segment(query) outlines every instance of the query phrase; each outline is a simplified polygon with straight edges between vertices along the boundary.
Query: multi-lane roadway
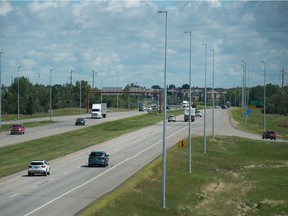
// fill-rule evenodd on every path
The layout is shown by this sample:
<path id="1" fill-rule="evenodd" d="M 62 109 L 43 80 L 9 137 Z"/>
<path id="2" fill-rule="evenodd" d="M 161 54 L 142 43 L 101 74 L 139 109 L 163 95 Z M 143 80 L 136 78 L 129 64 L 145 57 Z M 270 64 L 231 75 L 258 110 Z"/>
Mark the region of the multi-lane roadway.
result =
<path id="1" fill-rule="evenodd" d="M 95 146 L 90 147 L 58 159 L 51 161 L 51 176 L 40 176 L 27 177 L 27 170 L 26 170 L 4 178 L 0 179 L 0 216 L 37 215 L 50 216 L 55 215 L 68 216 L 73 215 L 103 195 L 112 190 L 132 175 L 157 157 L 162 154 L 163 136 L 163 123 L 160 122 L 153 125 L 118 137 Z M 255 139 L 261 139 L 260 135 L 255 135 L 242 132 L 231 126 L 228 111 L 220 109 L 215 111 L 215 135 L 229 135 L 245 137 Z M 188 123 L 183 121 L 183 116 L 177 116 L 177 122 L 167 122 L 166 127 L 166 143 L 167 149 L 179 141 L 187 137 L 188 133 Z M 105 168 L 97 167 L 93 168 L 87 167 L 88 156 L 91 150 L 105 150 L 110 156 L 109 166 Z M 198 117 L 192 124 L 192 137 L 196 135 L 203 135 L 203 123 L 204 117 Z M 65 132 L 76 128 L 73 125 L 75 117 L 71 117 L 63 122 L 61 131 Z M 142 113 L 135 112 L 133 113 L 117 113 L 109 115 L 104 121 L 113 120 L 126 117 L 133 114 L 137 115 Z M 211 111 L 207 111 L 206 134 L 211 136 Z M 31 129 L 23 137 L 35 136 L 39 132 L 39 128 Z M 87 125 L 103 121 L 101 120 L 91 121 L 87 120 Z M 0 140 L 1 144 L 5 137 L 10 136 L 6 134 L 1 134 Z M 53 131 L 54 126 L 48 125 L 44 129 Z M 6 143 L 14 144 L 7 138 Z M 40 133 L 38 136 L 45 135 Z"/>

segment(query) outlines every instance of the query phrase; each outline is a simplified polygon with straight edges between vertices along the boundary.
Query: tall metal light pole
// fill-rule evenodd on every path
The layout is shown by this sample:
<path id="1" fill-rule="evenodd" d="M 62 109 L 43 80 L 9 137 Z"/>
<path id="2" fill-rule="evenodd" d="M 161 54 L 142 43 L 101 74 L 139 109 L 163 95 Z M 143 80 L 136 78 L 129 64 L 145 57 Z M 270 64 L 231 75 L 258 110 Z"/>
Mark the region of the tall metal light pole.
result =
<path id="1" fill-rule="evenodd" d="M 204 95 L 205 93 L 204 98 L 204 154 L 206 154 L 206 111 L 207 95 L 206 81 L 207 67 L 207 44 L 201 44 L 205 46 L 205 90 Z"/>
<path id="2" fill-rule="evenodd" d="M 2 87 L 1 72 L 1 54 L 5 52 L 0 52 L 0 129 L 2 126 Z"/>
<path id="3" fill-rule="evenodd" d="M 214 49 L 210 49 L 213 53 L 213 60 L 212 75 L 212 139 L 216 138 L 214 136 L 214 128 L 215 126 L 214 117 L 215 119 L 214 114 L 215 100 L 214 85 Z"/>
<path id="4" fill-rule="evenodd" d="M 167 65 L 167 22 L 168 12 L 166 11 L 158 11 L 158 13 L 165 13 L 166 20 L 165 21 L 165 50 L 164 69 L 164 104 L 163 109 L 164 107 L 163 126 L 163 140 L 162 159 L 162 208 L 166 208 L 166 108 L 167 102 L 166 104 L 167 98 L 167 87 L 166 83 Z"/>
<path id="5" fill-rule="evenodd" d="M 247 63 L 244 61 L 242 61 L 244 65 L 243 67 L 244 69 L 243 68 L 244 72 L 243 81 L 244 97 L 243 95 L 244 102 L 243 100 L 244 108 L 245 124 L 247 124 L 247 112 L 246 114 L 247 106 L 247 95 L 246 90 L 247 92 L 246 85 L 246 75 Z"/>
<path id="6" fill-rule="evenodd" d="M 18 66 L 18 76 L 17 83 L 18 81 L 17 86 L 18 86 L 17 91 L 17 96 L 18 106 L 17 119 L 19 120 L 20 105 L 19 90 L 19 69 L 23 66 Z"/>
<path id="7" fill-rule="evenodd" d="M 52 86 L 51 81 L 52 71 L 55 69 L 51 69 L 50 72 L 50 101 L 49 108 L 49 112 L 50 122 L 52 119 Z"/>
<path id="8" fill-rule="evenodd" d="M 82 114 L 82 91 L 81 76 L 81 68 L 80 71 L 80 84 L 79 82 L 80 87 L 79 94 L 80 94 L 79 101 L 79 107 L 80 105 L 79 110 L 80 114 Z"/>
<path id="9" fill-rule="evenodd" d="M 119 73 L 117 71 L 117 111 L 118 109 L 119 104 L 118 99 L 119 101 L 118 96 L 118 79 Z"/>
<path id="10" fill-rule="evenodd" d="M 264 65 L 264 101 L 263 108 L 264 106 L 263 115 L 263 131 L 266 131 L 266 64 L 262 59 L 261 61 Z"/>
<path id="11" fill-rule="evenodd" d="M 191 47 L 192 35 L 191 31 L 185 31 L 185 33 L 189 33 L 190 37 L 190 46 L 189 63 L 189 119 L 188 136 L 189 143 L 188 154 L 188 170 L 190 174 L 191 172 L 191 163 L 192 165 L 191 159 L 192 161 L 191 155 L 192 149 L 191 132 Z"/>

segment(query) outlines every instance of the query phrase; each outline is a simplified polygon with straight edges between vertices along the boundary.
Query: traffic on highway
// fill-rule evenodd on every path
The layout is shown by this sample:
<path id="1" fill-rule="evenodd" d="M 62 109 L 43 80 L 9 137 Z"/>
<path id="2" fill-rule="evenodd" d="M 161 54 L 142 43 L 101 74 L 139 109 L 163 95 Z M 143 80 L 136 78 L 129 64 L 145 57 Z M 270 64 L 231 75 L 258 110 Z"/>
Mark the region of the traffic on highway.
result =
<path id="1" fill-rule="evenodd" d="M 41 215 L 73 215 L 88 205 L 95 200 L 114 189 L 136 172 L 156 158 L 161 155 L 163 139 L 163 122 L 159 122 L 150 126 L 141 129 L 84 149 L 51 161 L 47 162 L 39 155 L 32 164 L 27 164 L 28 169 L 0 179 L 0 216 Z M 61 131 L 71 131 L 78 127 L 74 126 L 75 116 L 70 116 L 61 122 L 27 130 L 24 136 L 11 136 L 6 133 L 1 133 L 1 142 L 9 143 L 4 137 L 22 138 L 9 144 L 25 140 L 24 138 L 33 139 L 32 136 L 43 137 L 58 133 Z M 167 149 L 174 145 L 180 140 L 186 138 L 188 133 L 188 124 L 182 116 L 177 116 L 177 120 L 172 122 L 167 122 L 166 129 L 166 141 Z M 242 132 L 235 129 L 230 125 L 228 111 L 219 109 L 215 112 L 216 126 L 216 133 L 220 135 L 233 135 L 259 139 L 259 136 Z M 129 112 L 125 113 L 115 113 L 107 118 L 98 120 L 86 119 L 86 126 L 100 123 L 104 121 L 111 121 L 118 119 L 125 118 L 132 115 L 145 114 L 141 112 Z M 192 125 L 192 135 L 203 135 L 203 118 L 196 118 Z M 93 152 L 103 152 L 100 158 L 90 160 L 89 156 Z M 207 111 L 207 125 L 211 125 L 211 112 Z M 43 129 L 50 132 L 46 134 L 40 133 Z M 207 133 L 211 132 L 211 126 L 207 126 Z M 55 124 L 60 127 L 63 129 L 55 129 Z M 43 163 L 39 165 L 33 165 L 36 163 Z"/>

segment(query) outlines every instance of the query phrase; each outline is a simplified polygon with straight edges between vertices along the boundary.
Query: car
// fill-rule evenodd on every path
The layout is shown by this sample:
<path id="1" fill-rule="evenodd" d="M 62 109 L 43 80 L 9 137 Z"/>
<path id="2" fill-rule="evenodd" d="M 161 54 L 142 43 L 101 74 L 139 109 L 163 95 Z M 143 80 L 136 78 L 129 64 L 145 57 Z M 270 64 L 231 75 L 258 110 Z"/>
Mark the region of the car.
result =
<path id="1" fill-rule="evenodd" d="M 85 125 L 85 119 L 83 118 L 77 118 L 75 121 L 75 125 Z"/>
<path id="2" fill-rule="evenodd" d="M 195 116 L 198 117 L 202 117 L 202 115 L 203 115 L 201 111 L 196 111 Z"/>
<path id="3" fill-rule="evenodd" d="M 45 176 L 50 175 L 51 169 L 50 163 L 45 160 L 33 160 L 30 164 L 28 168 L 28 176 L 32 176 L 36 174 L 38 175 L 41 174 L 39 175 L 43 175 Z"/>
<path id="4" fill-rule="evenodd" d="M 109 154 L 108 154 L 104 151 L 92 151 L 89 155 L 88 161 L 88 165 L 89 167 L 96 166 L 104 166 L 104 167 L 108 166 L 109 162 Z"/>
<path id="5" fill-rule="evenodd" d="M 23 124 L 13 124 L 10 128 L 10 134 L 24 134 L 25 132 L 25 128 Z"/>
<path id="6" fill-rule="evenodd" d="M 271 139 L 272 141 L 272 139 L 276 140 L 276 132 L 271 130 L 267 130 L 263 132 L 262 135 L 262 139 Z"/>
<path id="7" fill-rule="evenodd" d="M 170 121 L 175 122 L 176 122 L 176 116 L 172 115 L 171 114 L 168 118 L 168 122 L 172 122 Z"/>

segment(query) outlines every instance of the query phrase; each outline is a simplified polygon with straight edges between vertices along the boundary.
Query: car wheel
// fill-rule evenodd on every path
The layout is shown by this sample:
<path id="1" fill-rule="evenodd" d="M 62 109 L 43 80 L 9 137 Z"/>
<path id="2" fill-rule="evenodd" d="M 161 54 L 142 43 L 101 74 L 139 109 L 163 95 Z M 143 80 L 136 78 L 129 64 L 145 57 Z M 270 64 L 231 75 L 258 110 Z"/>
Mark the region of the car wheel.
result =
<path id="1" fill-rule="evenodd" d="M 44 176 L 47 176 L 47 171 L 45 171 L 44 174 Z"/>

